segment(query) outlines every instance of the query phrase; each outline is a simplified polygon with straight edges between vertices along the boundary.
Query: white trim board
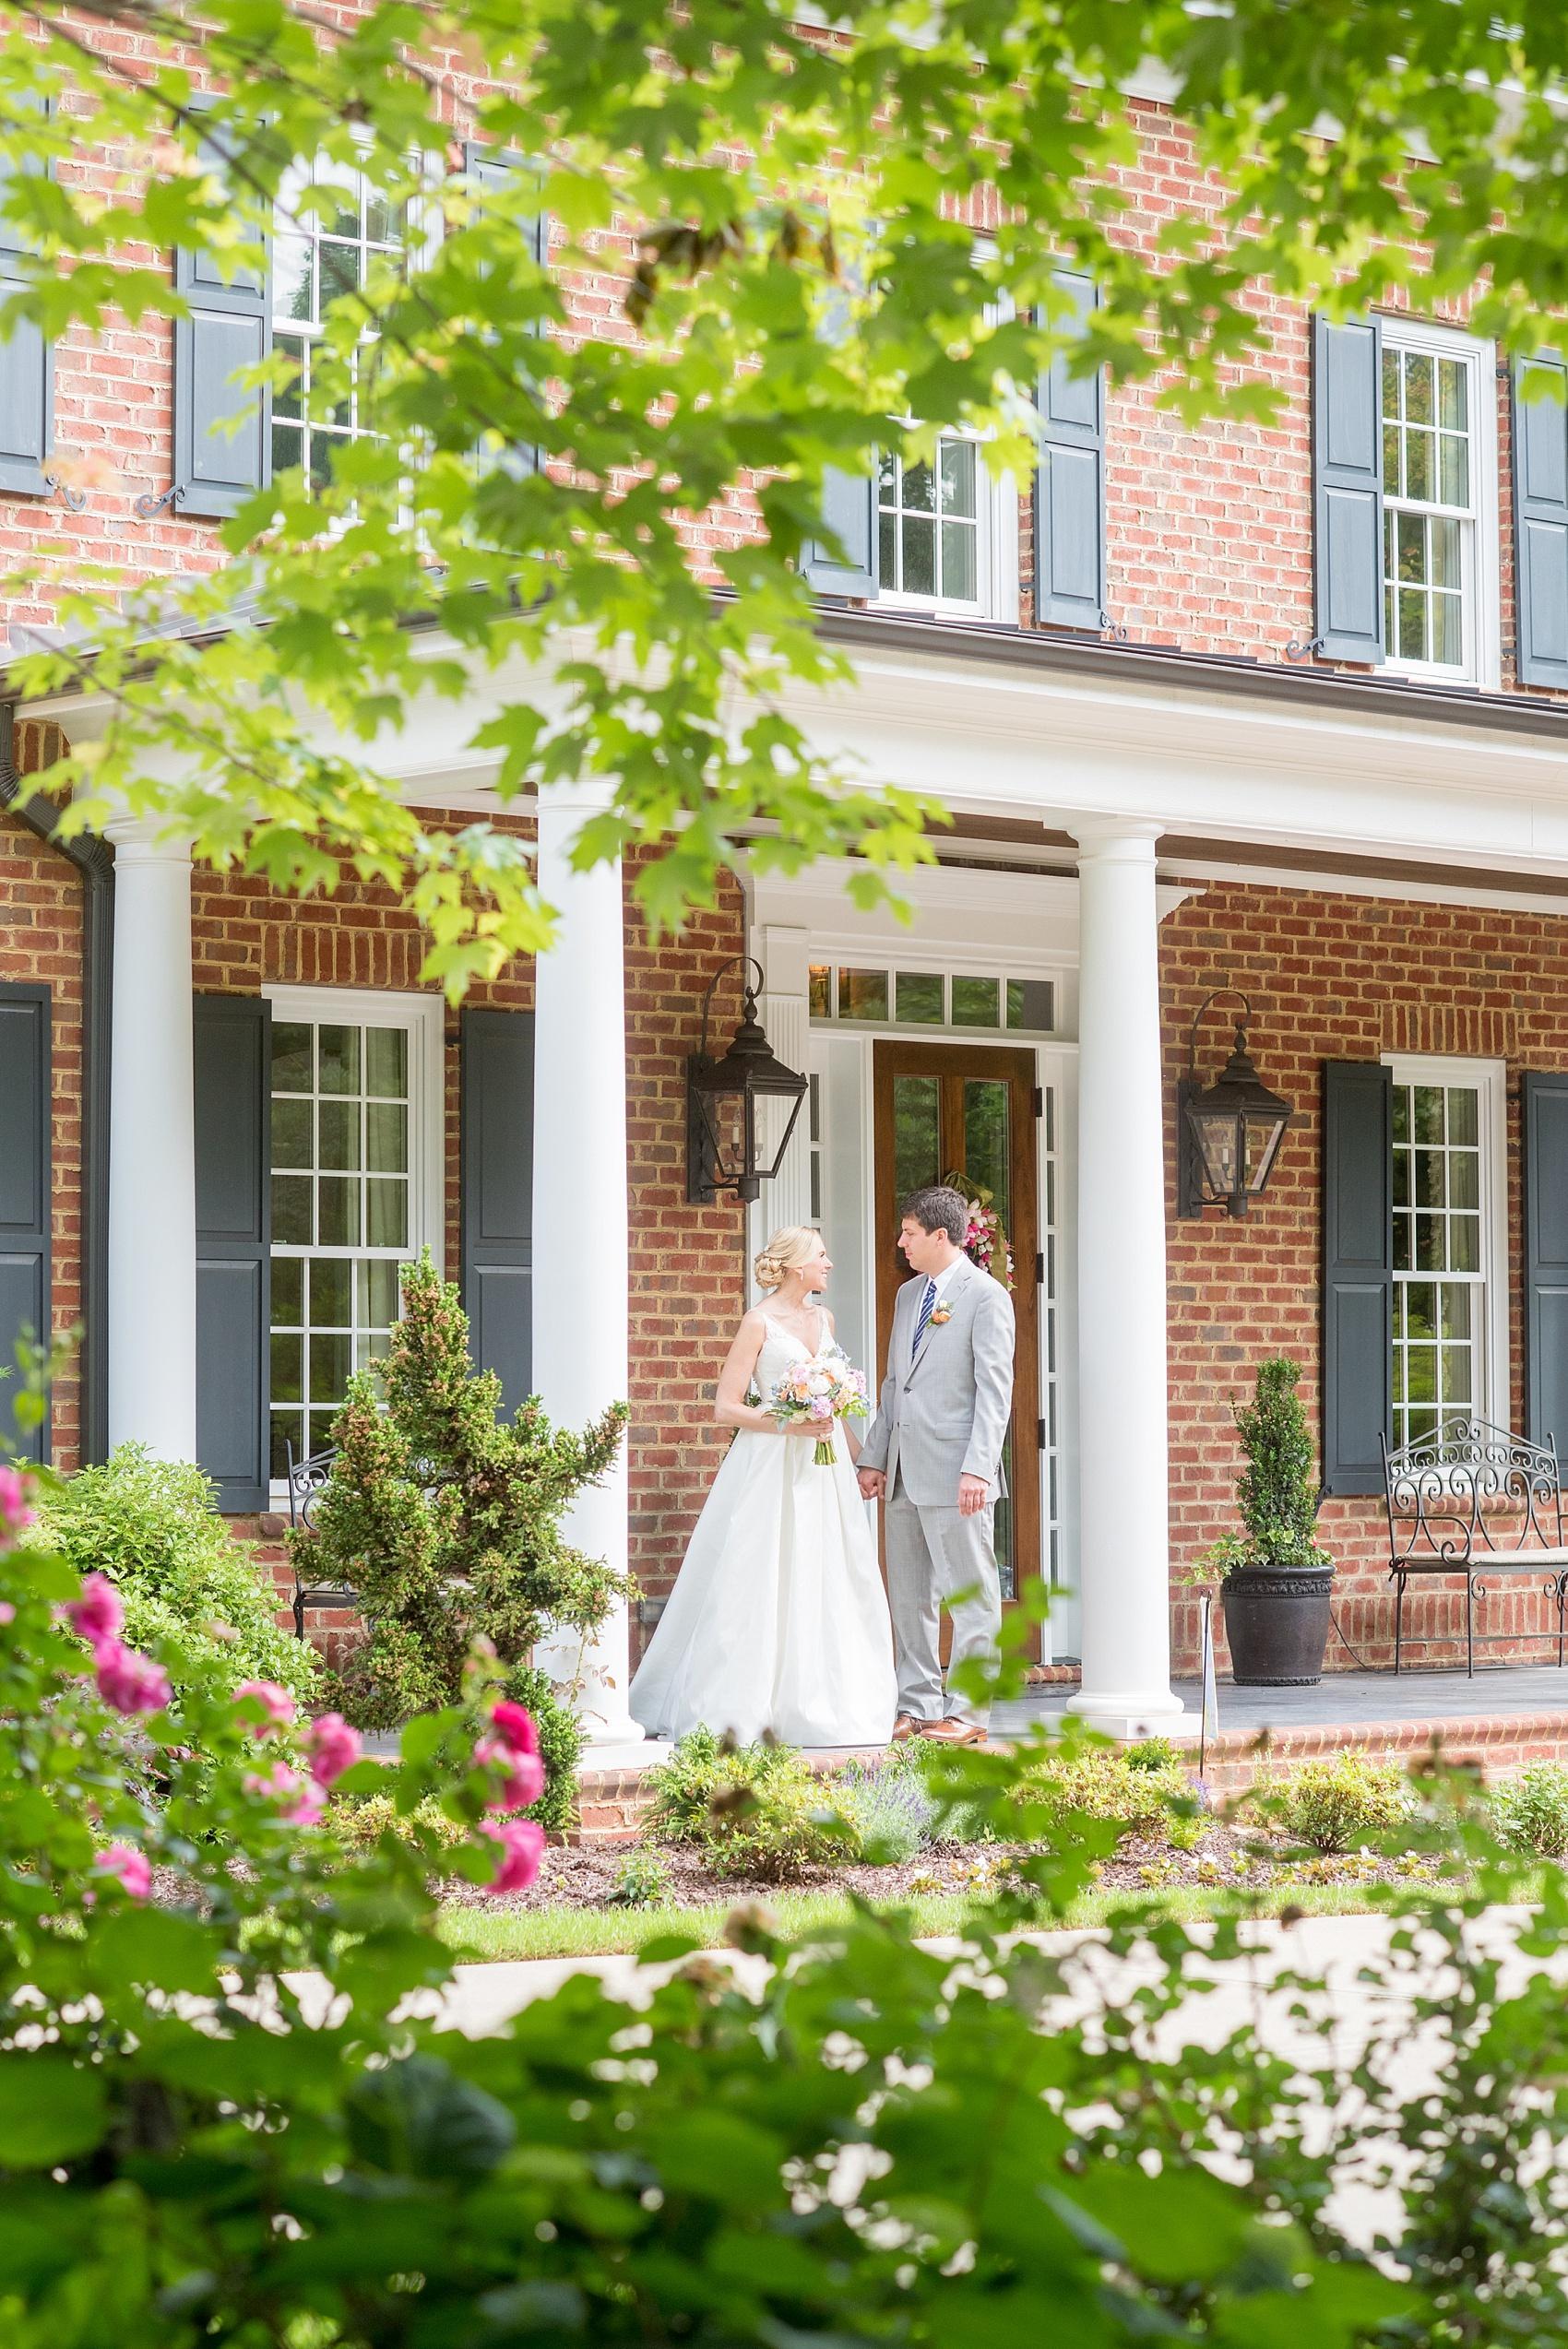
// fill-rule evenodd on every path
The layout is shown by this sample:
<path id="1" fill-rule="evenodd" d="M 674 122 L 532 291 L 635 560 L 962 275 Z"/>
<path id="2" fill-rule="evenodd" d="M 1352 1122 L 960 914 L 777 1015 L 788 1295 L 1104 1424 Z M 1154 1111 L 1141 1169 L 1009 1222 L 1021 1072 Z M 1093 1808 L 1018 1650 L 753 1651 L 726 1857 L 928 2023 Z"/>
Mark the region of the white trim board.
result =
<path id="1" fill-rule="evenodd" d="M 1164 869 L 1199 884 L 1253 884 L 1272 889 L 1347 896 L 1369 899 L 1541 914 L 1568 920 L 1568 894 L 1550 895 L 1537 891 L 1476 888 L 1421 880 L 1406 881 L 1392 875 L 1371 876 L 1280 867 L 1198 862 L 1181 858 Z"/>

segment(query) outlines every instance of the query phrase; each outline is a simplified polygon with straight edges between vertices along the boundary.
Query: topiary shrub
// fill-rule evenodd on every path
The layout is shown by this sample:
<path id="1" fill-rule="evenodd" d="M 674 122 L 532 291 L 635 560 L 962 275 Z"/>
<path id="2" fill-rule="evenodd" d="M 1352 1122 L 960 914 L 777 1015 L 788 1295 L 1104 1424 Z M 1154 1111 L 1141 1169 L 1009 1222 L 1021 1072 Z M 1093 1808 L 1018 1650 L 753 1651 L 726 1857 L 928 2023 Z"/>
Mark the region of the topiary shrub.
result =
<path id="1" fill-rule="evenodd" d="M 291 1536 L 303 1572 L 311 1580 L 341 1581 L 355 1591 L 365 1622 L 364 1635 L 332 1679 L 332 1699 L 362 1728 L 395 1729 L 415 1714 L 458 1701 L 466 1655 L 480 1639 L 498 1658 L 505 1692 L 534 1712 L 547 1766 L 547 1799 L 532 1815 L 557 1828 L 568 1823 L 581 1739 L 567 1704 L 529 1659 L 548 1626 L 591 1635 L 631 1587 L 629 1578 L 571 1547 L 560 1521 L 574 1495 L 609 1472 L 618 1451 L 627 1414 L 618 1404 L 581 1434 L 553 1429 L 533 1399 L 503 1421 L 499 1379 L 474 1370 L 457 1287 L 441 1281 L 427 1253 L 402 1273 L 402 1312 L 386 1359 L 355 1374 L 333 1431 L 339 1453 L 315 1512 L 315 1529 Z"/>
<path id="2" fill-rule="evenodd" d="M 1492 1818 L 1502 1839 L 1511 1849 L 1557 1860 L 1568 1856 L 1568 1765 L 1543 1761 L 1530 1765 L 1495 1789 L 1491 1799 Z"/>
<path id="3" fill-rule="evenodd" d="M 211 1483 L 196 1465 L 159 1462 L 141 1445 L 119 1446 L 105 1465 L 80 1469 L 53 1488 L 30 1538 L 66 1559 L 77 1573 L 101 1572 L 115 1586 L 124 1608 L 126 1639 L 136 1647 L 167 1643 L 175 1693 L 199 1684 L 225 1695 L 246 1679 L 271 1679 L 307 1703 L 316 1692 L 320 1672 L 315 1650 L 279 1624 L 278 1594 L 268 1573 L 255 1563 L 253 1546 L 236 1539 L 213 1507 Z"/>
<path id="4" fill-rule="evenodd" d="M 782 1882 L 818 1867 L 860 1857 L 860 1840 L 853 1826 L 835 1810 L 829 1790 L 793 1748 L 768 1742 L 740 1748 L 701 1728 L 678 1742 L 669 1762 L 648 1774 L 655 1797 L 647 1823 L 654 1837 L 698 1848 L 716 1875 Z"/>
<path id="5" fill-rule="evenodd" d="M 1296 1768 L 1266 1802 L 1291 1837 L 1326 1855 L 1343 1853 L 1366 1841 L 1394 1833 L 1409 1820 L 1414 1805 L 1408 1782 L 1396 1764 L 1376 1762 L 1360 1750 L 1347 1750 L 1328 1760 L 1308 1762 Z"/>
<path id="6" fill-rule="evenodd" d="M 1301 1368 L 1287 1358 L 1276 1357 L 1259 1365 L 1253 1402 L 1231 1406 L 1247 1464 L 1236 1482 L 1237 1507 L 1246 1530 L 1245 1536 L 1227 1535 L 1210 1548 L 1200 1563 L 1210 1572 L 1225 1574 L 1252 1568 L 1319 1567 L 1332 1562 L 1331 1556 L 1316 1540 L 1315 1524 L 1322 1496 L 1313 1467 L 1313 1443 L 1306 1415 L 1297 1392 Z"/>

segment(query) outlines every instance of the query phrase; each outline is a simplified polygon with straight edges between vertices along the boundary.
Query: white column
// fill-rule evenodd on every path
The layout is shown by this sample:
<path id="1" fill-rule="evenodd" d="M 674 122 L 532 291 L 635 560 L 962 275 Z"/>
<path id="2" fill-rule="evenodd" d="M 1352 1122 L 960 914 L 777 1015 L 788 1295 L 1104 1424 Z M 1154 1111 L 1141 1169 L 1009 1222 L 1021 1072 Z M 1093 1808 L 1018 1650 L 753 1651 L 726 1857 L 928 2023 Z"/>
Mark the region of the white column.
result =
<path id="1" fill-rule="evenodd" d="M 569 863 L 569 849 L 585 819 L 607 801 L 572 786 L 540 795 L 538 875 L 541 895 L 558 914 L 556 941 L 536 969 L 533 1371 L 535 1387 L 552 1420 L 576 1429 L 628 1394 L 629 1241 L 622 872 L 619 861 L 577 873 Z M 596 1746 L 639 1740 L 643 1734 L 626 1712 L 630 1630 L 623 1602 L 588 1645 L 566 1635 L 541 1649 L 538 1661 L 556 1678 L 576 1681 L 587 1740 Z M 603 1486 L 583 1491 L 567 1513 L 566 1536 L 582 1551 L 624 1571 L 628 1556 L 628 1491 L 624 1446 Z"/>
<path id="2" fill-rule="evenodd" d="M 138 1440 L 164 1461 L 192 1461 L 196 1452 L 196 1224 L 192 993 L 191 856 L 186 846 L 159 838 L 157 825 L 131 821 L 108 827 L 115 851 L 111 1085 L 107 1328 L 108 1434 L 111 1444 Z"/>
<path id="3" fill-rule="evenodd" d="M 1170 1721 L 1184 1709 L 1170 1691 L 1164 1144 L 1154 826 L 1110 820 L 1077 829 L 1081 938 L 1077 1287 L 1082 1690 L 1072 1709 L 1095 1726 L 1125 1738 Z"/>

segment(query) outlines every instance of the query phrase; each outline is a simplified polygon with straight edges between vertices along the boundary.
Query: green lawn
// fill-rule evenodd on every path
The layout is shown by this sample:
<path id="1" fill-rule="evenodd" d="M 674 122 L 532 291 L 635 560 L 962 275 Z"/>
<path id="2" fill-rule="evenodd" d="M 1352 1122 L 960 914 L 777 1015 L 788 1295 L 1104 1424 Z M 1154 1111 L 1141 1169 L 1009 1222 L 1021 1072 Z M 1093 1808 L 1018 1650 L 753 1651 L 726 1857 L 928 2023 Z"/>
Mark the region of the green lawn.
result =
<path id="1" fill-rule="evenodd" d="M 551 1908 L 506 1911 L 454 1902 L 441 1910 L 440 1931 L 463 1963 L 634 1952 L 659 1937 L 673 1933 L 695 1936 L 703 1947 L 721 1947 L 730 1904 L 694 1907 L 662 1905 L 643 1910 Z M 1099 1891 L 1084 1895 L 1066 1921 L 1076 1928 L 1100 1925 L 1112 1911 L 1146 1905 L 1183 1920 L 1208 1916 L 1229 1896 L 1219 1888 L 1192 1886 L 1145 1894 Z M 1307 1883 L 1283 1879 L 1257 1892 L 1261 1913 L 1271 1915 L 1289 1905 L 1313 1915 L 1354 1913 L 1376 1905 L 1366 1885 Z M 767 1899 L 788 1937 L 843 1924 L 851 1913 L 849 1899 L 835 1892 L 782 1891 Z M 921 1895 L 912 1902 L 916 1933 L 932 1937 L 960 1933 L 978 1905 L 970 1895 Z"/>

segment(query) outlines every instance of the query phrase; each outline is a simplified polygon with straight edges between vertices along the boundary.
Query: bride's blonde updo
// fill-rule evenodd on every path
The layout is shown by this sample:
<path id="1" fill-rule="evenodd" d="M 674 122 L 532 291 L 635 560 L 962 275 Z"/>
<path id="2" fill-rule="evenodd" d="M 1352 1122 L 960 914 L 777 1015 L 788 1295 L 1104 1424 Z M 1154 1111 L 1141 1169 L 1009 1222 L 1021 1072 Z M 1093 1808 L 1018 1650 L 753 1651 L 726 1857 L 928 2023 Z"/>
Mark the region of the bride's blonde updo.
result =
<path id="1" fill-rule="evenodd" d="M 786 1227 L 774 1233 L 762 1252 L 754 1259 L 754 1273 L 757 1287 L 770 1292 L 779 1287 L 789 1272 L 808 1262 L 820 1243 L 821 1233 L 813 1227 Z"/>

